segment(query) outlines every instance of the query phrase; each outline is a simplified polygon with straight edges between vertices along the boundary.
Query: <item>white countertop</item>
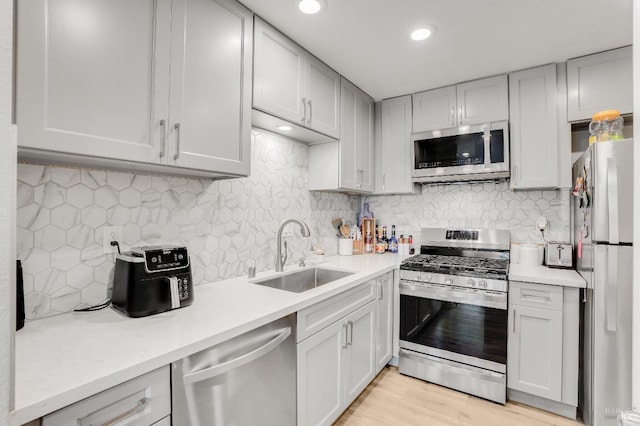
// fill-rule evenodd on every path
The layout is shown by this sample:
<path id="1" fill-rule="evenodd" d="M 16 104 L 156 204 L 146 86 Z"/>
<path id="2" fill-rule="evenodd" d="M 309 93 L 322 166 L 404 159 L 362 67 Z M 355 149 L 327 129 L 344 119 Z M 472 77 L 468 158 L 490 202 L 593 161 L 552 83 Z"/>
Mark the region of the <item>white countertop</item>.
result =
<path id="1" fill-rule="evenodd" d="M 15 390 L 15 410 L 11 412 L 11 426 L 18 426 L 184 357 L 309 306 L 396 268 L 403 257 L 390 254 L 374 255 L 334 256 L 320 266 L 356 271 L 353 275 L 302 293 L 294 293 L 251 284 L 246 276 L 194 287 L 195 301 L 190 307 L 142 318 L 132 319 L 118 313 L 111 308 L 89 313 L 73 313 L 26 323 L 25 327 L 16 333 Z M 276 274 L 264 271 L 256 276 L 260 278 Z M 296 267 L 286 267 L 285 271 L 300 269 Z"/>
<path id="2" fill-rule="evenodd" d="M 510 264 L 508 277 L 509 281 L 514 281 L 529 282 L 578 288 L 586 288 L 586 281 L 581 277 L 577 271 L 569 269 L 550 268 L 545 266 L 539 265 L 533 266 L 518 264 Z"/>

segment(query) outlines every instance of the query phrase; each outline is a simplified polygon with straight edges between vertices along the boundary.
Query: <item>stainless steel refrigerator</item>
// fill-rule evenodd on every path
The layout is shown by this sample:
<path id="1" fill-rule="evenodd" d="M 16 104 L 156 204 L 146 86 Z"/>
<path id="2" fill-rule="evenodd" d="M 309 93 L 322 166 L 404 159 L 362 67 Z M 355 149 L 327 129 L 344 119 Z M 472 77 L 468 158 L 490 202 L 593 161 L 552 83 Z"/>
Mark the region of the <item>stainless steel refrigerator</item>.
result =
<path id="1" fill-rule="evenodd" d="M 583 393 L 582 404 L 585 424 L 598 426 L 615 425 L 618 411 L 631 408 L 632 273 L 633 209 L 633 140 L 627 139 L 616 141 L 595 143 L 573 164 L 573 180 L 574 184 L 572 201 L 573 229 L 572 233 L 578 271 L 587 283 L 584 300 L 582 336 L 583 342 Z"/>

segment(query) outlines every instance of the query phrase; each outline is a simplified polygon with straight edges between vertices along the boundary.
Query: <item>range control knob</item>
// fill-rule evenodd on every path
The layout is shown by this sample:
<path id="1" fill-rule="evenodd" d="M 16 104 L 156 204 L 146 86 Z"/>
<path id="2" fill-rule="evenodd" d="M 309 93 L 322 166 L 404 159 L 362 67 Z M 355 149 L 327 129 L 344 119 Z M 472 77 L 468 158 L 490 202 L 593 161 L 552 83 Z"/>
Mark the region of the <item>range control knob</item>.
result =
<path id="1" fill-rule="evenodd" d="M 473 287 L 477 286 L 476 285 L 476 283 L 474 279 L 470 278 L 467 281 L 467 285 Z"/>
<path id="2" fill-rule="evenodd" d="M 453 279 L 449 277 L 448 277 L 444 279 L 444 283 L 448 285 L 452 285 L 453 283 Z"/>
<path id="3" fill-rule="evenodd" d="M 478 285 L 480 287 L 487 288 L 487 282 L 484 280 L 479 280 Z"/>

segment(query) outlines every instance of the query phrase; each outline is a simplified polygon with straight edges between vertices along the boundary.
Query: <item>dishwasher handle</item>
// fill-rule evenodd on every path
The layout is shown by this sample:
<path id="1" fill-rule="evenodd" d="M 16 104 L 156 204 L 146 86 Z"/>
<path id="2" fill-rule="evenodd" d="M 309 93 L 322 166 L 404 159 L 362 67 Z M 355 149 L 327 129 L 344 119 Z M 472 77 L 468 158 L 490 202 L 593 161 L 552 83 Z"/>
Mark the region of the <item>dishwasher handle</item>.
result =
<path id="1" fill-rule="evenodd" d="M 186 374 L 183 377 L 184 384 L 192 384 L 206 380 L 218 376 L 241 366 L 249 363 L 265 355 L 274 349 L 290 336 L 292 331 L 290 326 L 280 332 L 277 336 L 262 346 L 254 350 L 229 361 L 195 372 Z"/>

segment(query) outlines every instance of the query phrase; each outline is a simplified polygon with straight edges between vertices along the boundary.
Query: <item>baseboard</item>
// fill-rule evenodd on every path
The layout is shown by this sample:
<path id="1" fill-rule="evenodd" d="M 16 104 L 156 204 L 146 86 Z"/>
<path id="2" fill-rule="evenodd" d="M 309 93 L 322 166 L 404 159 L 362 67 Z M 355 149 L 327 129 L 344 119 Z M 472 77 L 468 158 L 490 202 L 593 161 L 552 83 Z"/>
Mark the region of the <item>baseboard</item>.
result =
<path id="1" fill-rule="evenodd" d="M 521 403 L 533 407 L 537 408 L 565 417 L 575 420 L 577 416 L 577 407 L 537 396 L 528 394 L 527 393 L 507 388 L 507 400 Z"/>

